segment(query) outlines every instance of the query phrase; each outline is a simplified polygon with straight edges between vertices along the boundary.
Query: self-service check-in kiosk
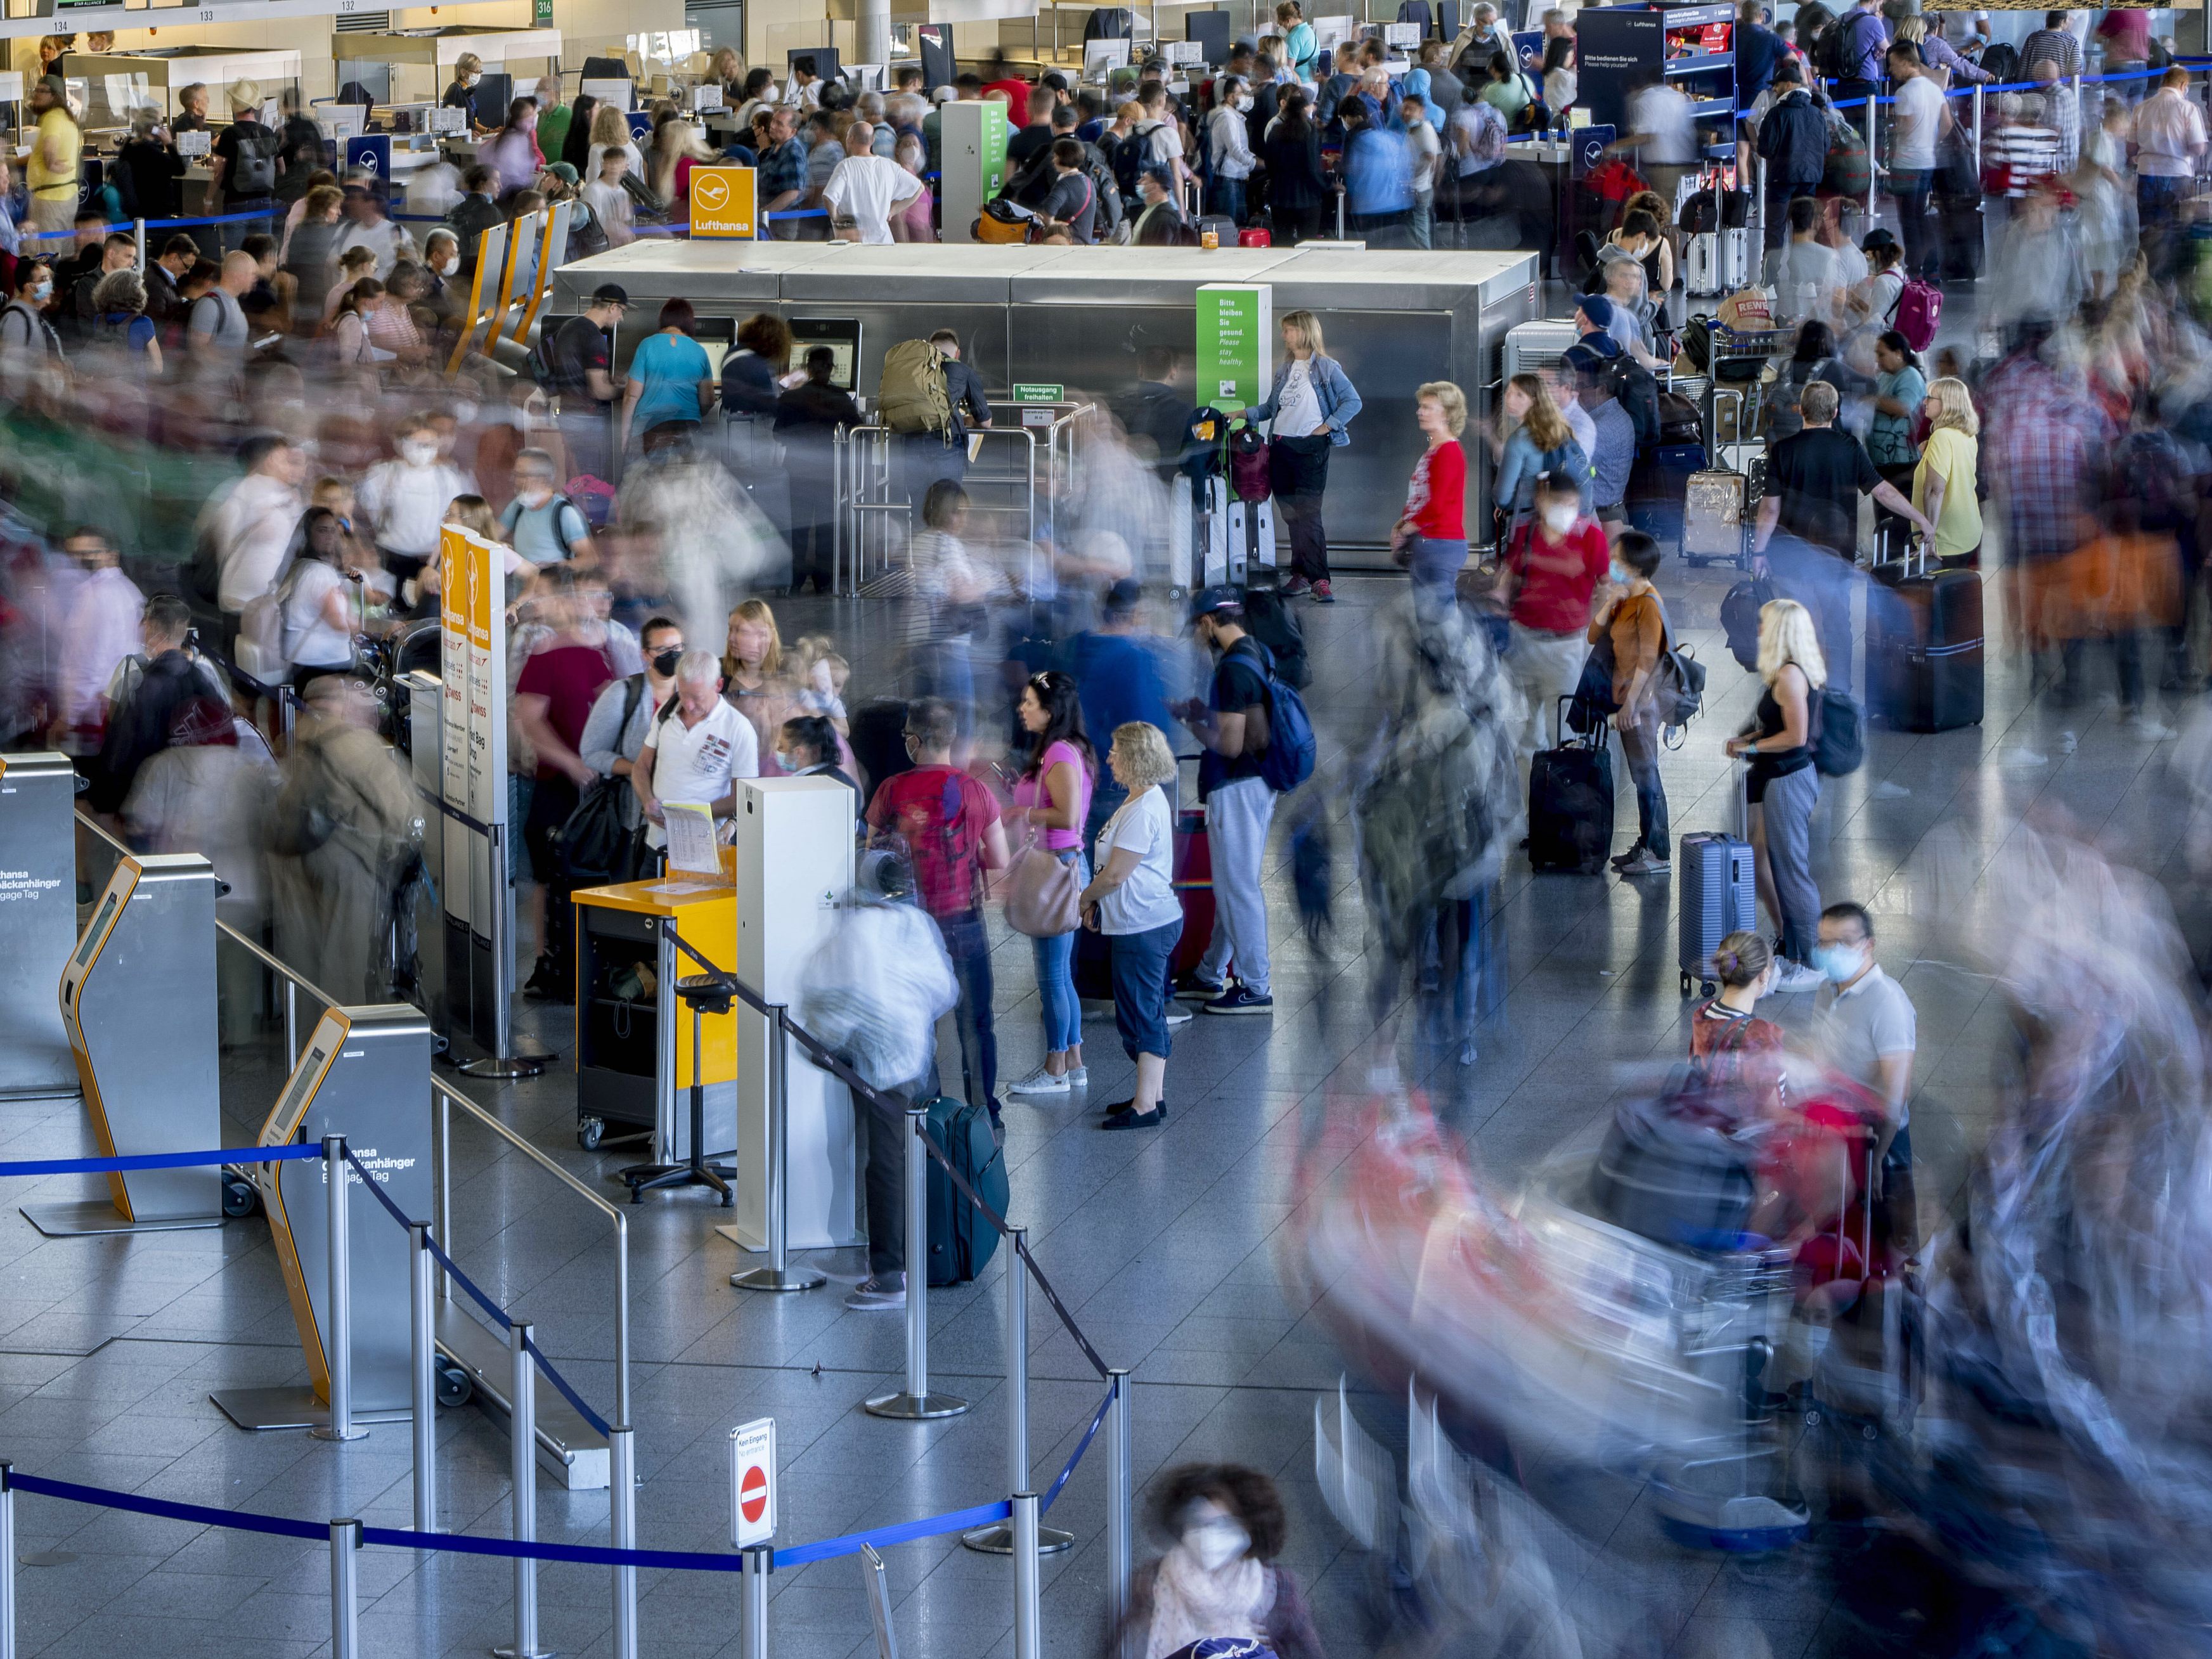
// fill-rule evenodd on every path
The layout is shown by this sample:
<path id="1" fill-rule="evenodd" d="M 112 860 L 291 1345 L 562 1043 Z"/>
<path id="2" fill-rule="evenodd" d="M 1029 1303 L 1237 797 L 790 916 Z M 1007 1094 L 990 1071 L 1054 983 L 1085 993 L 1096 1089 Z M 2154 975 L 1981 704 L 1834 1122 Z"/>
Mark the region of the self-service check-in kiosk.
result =
<path id="1" fill-rule="evenodd" d="M 53 991 L 77 943 L 74 799 L 76 776 L 68 756 L 45 752 L 0 756 L 0 933 L 8 946 L 0 955 L 0 1099 L 48 1097 L 76 1094 L 79 1083 L 70 1042 Z"/>
<path id="2" fill-rule="evenodd" d="M 95 1140 L 103 1157 L 211 1150 L 222 1146 L 219 1103 L 216 904 L 218 884 L 210 862 L 198 854 L 126 856 L 118 865 L 60 978 L 59 1010 Z M 22 1213 L 47 1237 L 216 1226 L 222 1221 L 222 1172 L 216 1165 L 109 1174 L 112 1199 L 24 1205 Z"/>
<path id="3" fill-rule="evenodd" d="M 319 1143 L 325 1134 L 343 1133 L 350 1152 L 404 1214 L 417 1221 L 431 1215 L 431 1030 L 424 1014 L 409 1005 L 331 1008 L 323 1013 L 257 1139 L 264 1147 Z M 212 1399 L 240 1426 L 250 1429 L 316 1427 L 328 1421 L 329 1254 L 326 1170 L 319 1161 L 300 1159 L 254 1167 L 311 1377 L 312 1388 L 252 1389 L 218 1392 Z M 409 1235 L 395 1218 L 361 1188 L 362 1176 L 348 1165 L 347 1178 L 354 1184 L 346 1214 L 349 1243 L 353 1417 L 370 1422 L 402 1419 L 411 1411 Z"/>

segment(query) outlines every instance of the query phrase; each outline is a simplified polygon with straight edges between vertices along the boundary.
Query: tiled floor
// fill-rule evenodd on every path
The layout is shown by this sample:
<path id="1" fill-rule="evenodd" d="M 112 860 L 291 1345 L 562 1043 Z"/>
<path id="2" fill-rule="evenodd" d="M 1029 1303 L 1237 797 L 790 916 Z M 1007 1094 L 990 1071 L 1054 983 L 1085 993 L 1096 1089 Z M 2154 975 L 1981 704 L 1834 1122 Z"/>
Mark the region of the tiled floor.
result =
<path id="1" fill-rule="evenodd" d="M 1176 1033 L 1171 1123 L 1158 1135 L 1099 1135 L 1082 1099 L 1006 1109 L 1014 1213 L 1075 1316 L 1110 1362 L 1135 1367 L 1138 1479 L 1188 1458 L 1239 1458 L 1277 1476 L 1293 1516 L 1288 1563 L 1308 1579 L 1332 1655 L 1379 1650 L 1373 1566 L 1326 1514 L 1314 1478 L 1313 1401 L 1346 1367 L 1276 1254 L 1294 1159 L 1335 1091 L 1359 1090 L 1373 1058 L 1357 896 L 1340 859 L 1342 928 L 1321 954 L 1294 933 L 1287 875 L 1273 871 L 1277 1010 L 1273 1020 L 1198 1021 Z M 1000 1257 L 977 1284 L 932 1296 L 933 1382 L 975 1401 L 969 1415 L 922 1426 L 877 1421 L 857 1408 L 899 1375 L 901 1320 L 843 1311 L 840 1288 L 778 1298 L 730 1290 L 738 1254 L 711 1231 L 723 1215 L 688 1193 L 633 1210 L 631 1320 L 642 1542 L 683 1550 L 726 1547 L 727 1429 L 773 1413 L 782 1437 L 782 1536 L 798 1541 L 989 1501 L 1004 1494 Z M 0 1221 L 0 1453 L 33 1473 L 236 1509 L 408 1524 L 407 1434 L 392 1426 L 343 1449 L 293 1434 L 241 1434 L 207 1402 L 210 1387 L 304 1379 L 265 1224 L 125 1240 L 44 1241 L 11 1210 Z M 1938 831 L 1989 859 L 2029 813 L 2058 811 L 2157 873 L 2174 857 L 2160 750 L 2121 735 L 2110 710 L 2035 702 L 2017 665 L 1991 657 L 1986 723 L 1933 738 L 1873 732 L 1866 768 L 1828 788 L 1815 825 L 1822 895 L 1860 898 L 1878 915 L 1881 958 L 1917 1000 L 1922 1045 L 1915 1138 L 1929 1210 L 1945 1204 L 1990 1116 L 1999 1014 L 1983 981 L 1948 963 L 1907 868 Z M 1628 1069 L 1684 1050 L 1670 885 L 1527 874 L 1506 880 L 1502 918 L 1509 993 L 1471 1067 L 1444 1058 L 1428 1078 L 1443 1118 L 1500 1182 L 1595 1129 Z M 327 1566 L 319 1547 L 24 1498 L 18 1502 L 24 1655 L 301 1659 L 328 1643 Z M 1744 1561 L 1691 1553 L 1667 1544 L 1632 1485 L 1564 1473 L 1541 1485 L 1555 1516 L 1539 1526 L 1557 1589 L 1599 1653 L 1770 1656 L 1850 1652 L 1816 1553 Z M 494 1296 L 538 1322 L 546 1348 L 602 1410 L 611 1403 L 610 1257 L 604 1224 L 538 1171 L 465 1127 L 457 1130 L 456 1255 Z M 501 1561 L 372 1550 L 362 1560 L 363 1644 L 370 1654 L 479 1654 L 509 1633 L 510 1569 Z M 901 1650 L 911 1659 L 1011 1652 L 1011 1566 L 941 1537 L 890 1553 Z M 1665 766 L 1677 833 L 1729 822 L 1722 738 L 1750 710 L 1754 683 L 1729 662 L 1716 625 L 1725 574 L 1668 572 L 1675 622 L 1714 668 L 1710 710 Z M 1307 611 L 1325 767 L 1332 775 L 1369 729 L 1370 612 L 1392 584 L 1352 578 L 1334 609 Z M 1045 1564 L 1045 1639 L 1054 1655 L 1095 1651 L 1102 1607 L 1103 1466 L 1091 1460 L 1051 1514 L 1079 1542 Z M 859 1567 L 849 1559 L 776 1575 L 772 1647 L 784 1659 L 843 1659 L 872 1649 Z M 640 1589 L 646 1652 L 683 1659 L 735 1650 L 739 1587 L 733 1578 L 646 1572 Z M 1031 1300 L 1036 1478 L 1057 1471 L 1097 1402 L 1101 1386 L 1041 1297 Z M 469 1409 L 441 1420 L 442 1524 L 495 1534 L 506 1527 L 505 1437 Z M 575 1149 L 571 1093 L 558 1067 L 536 1083 L 474 1091 L 569 1169 L 603 1177 L 627 1157 Z M 544 1640 L 563 1653 L 605 1650 L 612 1616 L 607 1572 L 559 1566 L 540 1574 Z M 1037 1060 L 1036 1007 L 1026 943 L 1012 937 L 996 953 L 1004 1079 Z M 78 1109 L 58 1103 L 0 1111 L 0 1159 L 87 1148 Z M 247 1139 L 274 1097 L 276 1055 L 271 1048 L 229 1058 L 224 1103 L 233 1142 Z M 541 1536 L 603 1541 L 606 1498 L 543 1486 Z M 1127 1067 L 1094 1011 L 1091 1098 L 1126 1093 Z M 879 624 L 826 606 L 822 617 L 850 641 Z M 848 1282 L 863 1271 L 856 1251 L 818 1259 Z M 567 1036 L 538 1009 L 536 1035 L 558 1050 Z"/>

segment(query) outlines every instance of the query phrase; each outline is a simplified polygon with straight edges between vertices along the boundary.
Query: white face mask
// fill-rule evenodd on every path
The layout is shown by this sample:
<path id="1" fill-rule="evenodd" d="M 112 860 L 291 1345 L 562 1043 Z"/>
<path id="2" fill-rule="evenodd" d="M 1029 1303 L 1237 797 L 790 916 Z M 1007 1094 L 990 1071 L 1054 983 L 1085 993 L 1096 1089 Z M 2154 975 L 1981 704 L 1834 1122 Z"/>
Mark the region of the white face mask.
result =
<path id="1" fill-rule="evenodd" d="M 1575 507 L 1569 504 L 1547 506 L 1543 509 L 1541 516 L 1545 526 L 1555 536 L 1563 535 L 1572 528 L 1578 515 Z"/>
<path id="2" fill-rule="evenodd" d="M 552 501 L 553 492 L 550 488 L 540 485 L 519 490 L 518 494 L 526 508 L 533 511 L 542 508 Z"/>
<path id="3" fill-rule="evenodd" d="M 459 262 L 458 258 L 450 258 L 436 264 L 434 268 L 437 275 L 442 277 L 453 276 L 459 269 Z"/>
<path id="4" fill-rule="evenodd" d="M 1616 561 L 1610 565 L 1609 579 L 1614 585 L 1625 587 L 1630 586 L 1635 579 L 1634 574 L 1627 568 Z"/>
<path id="5" fill-rule="evenodd" d="M 1234 101 L 1236 109 L 1241 112 L 1250 111 L 1254 106 L 1255 100 L 1252 95 L 1246 94 L 1238 94 Z"/>
<path id="6" fill-rule="evenodd" d="M 1184 1547 L 1206 1572 L 1218 1571 L 1243 1556 L 1249 1548 L 1249 1538 L 1244 1528 L 1231 1516 L 1217 1514 L 1187 1528 L 1181 1538 Z"/>
<path id="7" fill-rule="evenodd" d="M 436 459 L 440 447 L 434 440 L 426 441 L 417 439 L 404 442 L 398 446 L 400 457 L 410 465 L 418 467 L 428 466 Z"/>

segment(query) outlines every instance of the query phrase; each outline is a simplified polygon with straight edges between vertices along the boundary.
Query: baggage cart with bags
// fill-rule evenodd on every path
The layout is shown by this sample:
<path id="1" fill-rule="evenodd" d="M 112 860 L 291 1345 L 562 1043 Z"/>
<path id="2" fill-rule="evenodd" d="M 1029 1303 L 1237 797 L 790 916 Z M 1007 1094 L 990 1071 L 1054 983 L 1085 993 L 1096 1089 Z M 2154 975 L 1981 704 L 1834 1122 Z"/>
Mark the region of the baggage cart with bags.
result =
<path id="1" fill-rule="evenodd" d="M 1562 696 L 1554 712 L 1561 740 L 1559 747 L 1536 752 L 1530 763 L 1528 815 L 1529 860 L 1536 871 L 1599 874 L 1605 869 L 1614 826 L 1614 794 L 1611 757 L 1602 725 L 1588 738 L 1571 738 L 1566 736 L 1566 711 L 1574 698 Z"/>
<path id="2" fill-rule="evenodd" d="M 1715 386 L 1708 396 L 1708 466 L 1691 474 L 1686 487 L 1683 525 L 1680 550 L 1686 563 L 1695 568 L 1722 562 L 1741 568 L 1747 567 L 1753 503 L 1745 473 L 1722 464 L 1724 436 L 1734 435 L 1733 447 L 1741 454 L 1749 400 L 1741 388 Z M 1733 426 L 1723 420 L 1723 412 L 1732 412 Z"/>
<path id="3" fill-rule="evenodd" d="M 1898 730 L 1929 732 L 1981 723 L 1984 708 L 1984 641 L 1983 589 L 1978 571 L 1929 569 L 1924 542 L 1903 559 L 1875 566 L 1872 574 L 1880 589 L 1868 611 L 1869 679 L 1875 712 Z"/>

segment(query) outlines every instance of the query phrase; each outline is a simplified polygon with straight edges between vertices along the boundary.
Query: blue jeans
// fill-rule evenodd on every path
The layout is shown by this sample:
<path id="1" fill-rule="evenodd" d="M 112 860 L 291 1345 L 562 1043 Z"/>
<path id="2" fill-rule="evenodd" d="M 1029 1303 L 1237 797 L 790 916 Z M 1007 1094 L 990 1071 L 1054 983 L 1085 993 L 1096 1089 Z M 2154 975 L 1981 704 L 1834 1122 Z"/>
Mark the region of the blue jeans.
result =
<path id="1" fill-rule="evenodd" d="M 1210 182 L 1211 207 L 1213 213 L 1228 216 L 1234 223 L 1241 227 L 1244 222 L 1247 185 L 1245 179 L 1224 178 L 1218 175 Z"/>
<path id="2" fill-rule="evenodd" d="M 1455 598 L 1456 580 L 1468 556 L 1468 544 L 1465 538 L 1452 539 L 1421 538 L 1413 543 L 1409 571 L 1416 596 L 1431 601 L 1450 601 Z"/>
<path id="3" fill-rule="evenodd" d="M 1072 963 L 1076 936 L 1073 931 L 1055 937 L 1032 939 L 1033 951 L 1042 1012 L 1045 1048 L 1048 1053 L 1060 1053 L 1082 1042 L 1081 1005 L 1073 982 Z M 1079 850 L 1070 849 L 1059 854 L 1062 864 L 1074 863 L 1079 882 L 1087 886 L 1091 876 L 1087 863 Z"/>
<path id="4" fill-rule="evenodd" d="M 1941 247 L 1928 212 L 1932 179 L 1931 170 L 1892 168 L 1888 179 L 1899 218 L 1905 272 L 1908 276 L 1941 276 Z"/>
<path id="5" fill-rule="evenodd" d="M 994 988 L 988 932 L 980 913 L 971 912 L 961 916 L 936 918 L 960 992 L 954 1018 L 961 1059 L 964 1098 L 969 1104 L 984 1106 L 996 1115 L 997 1055 L 992 1008 Z M 941 1093 L 936 1063 L 932 1060 L 930 1094 Z"/>

